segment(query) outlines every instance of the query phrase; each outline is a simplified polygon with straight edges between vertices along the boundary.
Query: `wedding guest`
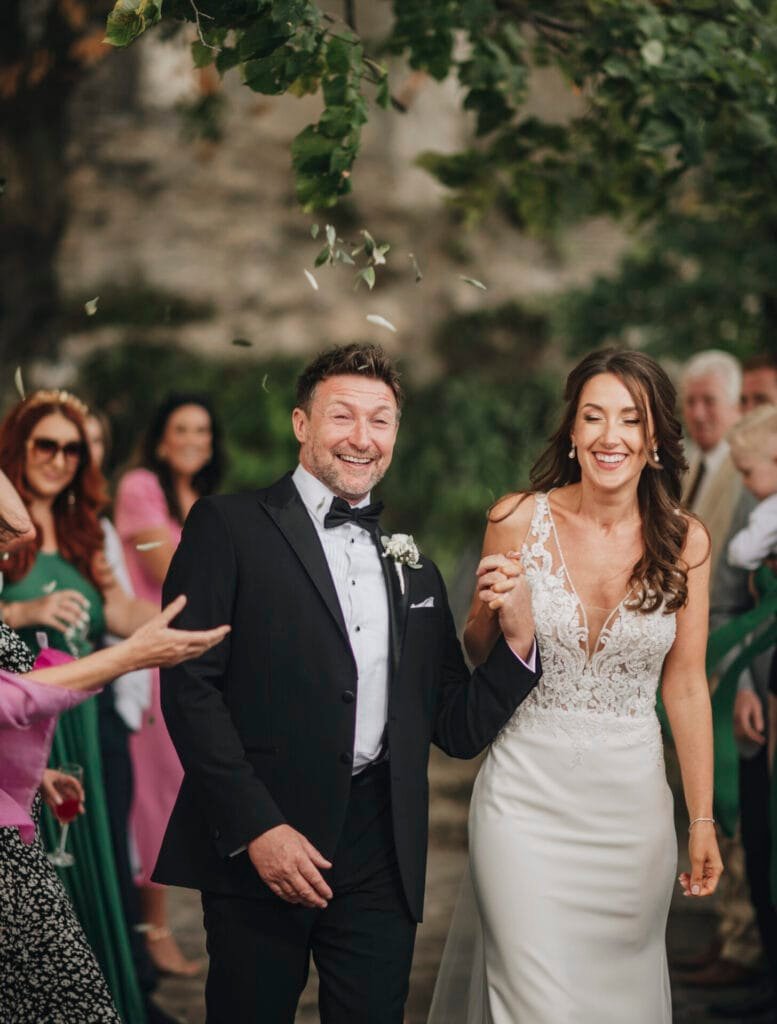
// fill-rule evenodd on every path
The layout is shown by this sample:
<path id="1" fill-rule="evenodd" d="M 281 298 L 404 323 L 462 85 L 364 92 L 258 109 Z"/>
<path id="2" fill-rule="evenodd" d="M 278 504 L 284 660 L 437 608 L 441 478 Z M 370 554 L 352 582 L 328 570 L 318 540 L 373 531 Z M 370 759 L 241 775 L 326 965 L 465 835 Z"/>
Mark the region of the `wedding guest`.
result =
<path id="1" fill-rule="evenodd" d="M 41 653 L 32 672 L 32 653 L 5 623 L 0 623 L 0 926 L 3 966 L 0 972 L 0 1008 L 17 1024 L 39 1024 L 43 1021 L 88 1021 L 94 1024 L 120 1024 L 120 1018 L 88 942 L 53 866 L 45 855 L 37 825 L 42 800 L 38 789 L 58 714 L 79 705 L 111 677 L 146 665 L 171 664 L 196 655 L 224 638 L 226 628 L 198 635 L 170 629 L 168 623 L 186 603 L 181 597 L 124 642 L 76 662 L 52 648 Z M 35 530 L 22 502 L 4 474 L 0 473 L 0 551 L 35 539 Z M 83 800 L 83 790 L 75 780 L 61 773 L 46 771 L 47 802 L 60 805 L 63 794 Z M 125 1003 L 124 1021 L 142 1021 L 142 1009 Z"/>
<path id="2" fill-rule="evenodd" d="M 123 476 L 118 487 L 115 508 L 116 527 L 121 538 L 134 592 L 159 606 L 162 585 L 189 510 L 199 497 L 213 493 L 220 483 L 224 462 L 219 428 L 208 399 L 200 394 L 170 394 L 152 417 L 136 467 Z M 169 927 L 165 887 L 154 884 L 150 878 L 183 775 L 177 752 L 170 741 L 161 711 L 158 673 L 153 673 L 150 703 L 130 741 L 135 781 L 132 827 L 140 854 L 141 870 L 137 881 L 141 888 L 141 905 L 149 952 L 159 972 L 191 977 L 201 970 L 201 962 L 186 960 Z"/>
<path id="3" fill-rule="evenodd" d="M 139 928 L 142 920 L 138 889 L 134 883 L 129 825 L 134 786 L 129 736 L 141 726 L 143 711 L 150 705 L 151 675 L 149 669 L 140 669 L 120 676 L 98 694 L 98 724 L 104 781 L 118 883 L 138 983 L 145 1000 L 145 1011 L 148 1024 L 170 1024 L 174 1019 L 165 1013 L 150 997 L 158 985 L 158 976 Z M 120 538 L 109 518 L 104 515 L 100 521 L 103 530 L 107 563 L 122 588 L 129 594 L 133 593 Z M 105 414 L 91 410 L 86 421 L 87 441 L 93 463 L 101 470 L 110 448 L 111 432 L 110 422 Z M 101 641 L 102 647 L 121 642 L 115 635 L 105 634 Z"/>
<path id="4" fill-rule="evenodd" d="M 777 405 L 777 354 L 764 352 L 747 358 L 743 364 L 742 387 L 740 401 L 740 409 L 743 414 L 747 413 L 761 405 L 768 404 Z"/>
<path id="5" fill-rule="evenodd" d="M 750 607 L 752 599 L 747 588 L 747 574 L 730 567 L 722 555 L 735 520 L 739 524 L 750 496 L 742 506 L 742 484 L 731 457 L 726 435 L 739 417 L 742 372 L 739 361 L 727 352 L 711 349 L 695 354 L 682 368 L 679 387 L 683 417 L 689 441 L 689 469 L 683 483 L 683 505 L 700 518 L 709 531 L 712 544 L 710 574 L 710 632 Z M 716 936 L 699 955 L 674 961 L 676 966 L 692 973 L 679 976 L 686 985 L 722 986 L 753 979 L 755 966 L 761 953 L 754 912 L 747 891 L 742 843 L 739 836 L 729 837 L 721 836 L 721 853 L 726 866 L 716 902 L 718 925 Z M 737 787 L 737 779 L 735 775 L 725 781 L 734 791 Z"/>
<path id="6" fill-rule="evenodd" d="M 45 645 L 81 657 L 91 652 L 107 630 L 126 637 L 155 612 L 154 606 L 129 598 L 107 568 L 100 514 L 106 502 L 105 480 L 89 457 L 86 441 L 86 406 L 67 391 L 37 391 L 11 409 L 0 426 L 0 465 L 22 498 L 36 529 L 35 539 L 16 548 L 3 564 L 2 611 L 6 624 L 16 631 L 35 654 Z M 52 742 L 53 764 L 76 763 L 83 766 L 91 811 L 71 836 L 75 864 L 62 876 L 78 917 L 99 960 L 120 1013 L 130 1018 L 142 1015 L 141 1001 L 118 887 L 101 763 L 96 701 L 85 701 L 62 716 Z M 43 835 L 52 846 L 58 836 L 52 820 L 42 819 Z"/>
<path id="7" fill-rule="evenodd" d="M 746 570 L 756 570 L 770 555 L 777 554 L 777 406 L 762 405 L 756 408 L 734 427 L 729 436 L 734 462 L 743 479 L 744 484 L 758 502 L 749 517 L 747 526 L 734 535 L 728 543 L 727 557 L 731 565 Z"/>

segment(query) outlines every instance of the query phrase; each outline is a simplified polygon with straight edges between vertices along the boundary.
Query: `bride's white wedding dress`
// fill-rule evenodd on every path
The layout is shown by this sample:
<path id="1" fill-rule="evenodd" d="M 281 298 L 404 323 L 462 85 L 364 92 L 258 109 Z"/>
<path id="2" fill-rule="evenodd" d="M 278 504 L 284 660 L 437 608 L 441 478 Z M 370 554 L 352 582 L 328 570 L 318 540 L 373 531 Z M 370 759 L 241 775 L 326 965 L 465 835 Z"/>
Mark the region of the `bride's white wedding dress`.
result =
<path id="1" fill-rule="evenodd" d="M 675 636 L 675 614 L 641 614 L 621 604 L 614 608 L 591 646 L 586 615 L 566 568 L 547 496 L 538 493 L 530 531 L 521 553 L 530 590 L 543 671 L 541 682 L 518 709 L 491 748 L 476 779 L 470 810 L 470 865 L 449 936 L 430 1017 L 431 1024 L 671 1024 L 671 1003 L 665 951 L 665 928 L 676 871 L 677 852 L 671 792 L 666 782 L 655 697 L 662 664 Z"/>

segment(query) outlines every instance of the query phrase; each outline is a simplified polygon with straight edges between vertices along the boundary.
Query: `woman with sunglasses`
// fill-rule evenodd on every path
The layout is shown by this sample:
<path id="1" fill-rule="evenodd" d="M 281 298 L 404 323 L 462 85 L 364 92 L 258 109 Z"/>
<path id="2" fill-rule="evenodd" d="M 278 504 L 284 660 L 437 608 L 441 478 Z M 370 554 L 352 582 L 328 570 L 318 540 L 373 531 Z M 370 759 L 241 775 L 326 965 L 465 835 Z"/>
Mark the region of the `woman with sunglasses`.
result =
<path id="1" fill-rule="evenodd" d="M 152 604 L 129 597 L 116 582 L 104 559 L 104 534 L 98 516 L 106 501 L 104 478 L 89 457 L 86 441 L 86 406 L 65 391 L 38 391 L 14 406 L 0 426 L 0 466 L 20 495 L 36 530 L 35 539 L 16 548 L 2 564 L 4 583 L 0 607 L 4 621 L 37 653 L 43 645 L 80 657 L 89 654 L 106 631 L 126 637 L 157 611 Z M 63 880 L 120 1011 L 137 1005 L 139 997 L 118 890 L 101 770 L 96 703 L 90 700 L 62 715 L 53 740 L 52 763 L 74 762 L 83 766 L 90 811 L 71 832 L 70 841 L 76 864 L 63 873 Z M 51 846 L 57 835 L 52 821 L 42 820 L 42 832 Z"/>

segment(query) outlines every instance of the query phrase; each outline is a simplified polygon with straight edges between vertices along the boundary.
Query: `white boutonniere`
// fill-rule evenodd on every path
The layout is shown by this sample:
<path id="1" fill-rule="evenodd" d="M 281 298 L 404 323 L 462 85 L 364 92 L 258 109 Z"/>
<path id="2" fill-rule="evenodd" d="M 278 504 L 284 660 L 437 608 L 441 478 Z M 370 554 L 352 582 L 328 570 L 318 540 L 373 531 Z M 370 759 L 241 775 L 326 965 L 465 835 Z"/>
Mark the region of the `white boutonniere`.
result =
<path id="1" fill-rule="evenodd" d="M 382 536 L 381 541 L 384 548 L 383 558 L 393 558 L 399 580 L 402 595 L 404 593 L 404 578 L 401 567 L 405 565 L 412 569 L 421 569 L 420 553 L 412 535 L 397 533 L 390 536 Z"/>

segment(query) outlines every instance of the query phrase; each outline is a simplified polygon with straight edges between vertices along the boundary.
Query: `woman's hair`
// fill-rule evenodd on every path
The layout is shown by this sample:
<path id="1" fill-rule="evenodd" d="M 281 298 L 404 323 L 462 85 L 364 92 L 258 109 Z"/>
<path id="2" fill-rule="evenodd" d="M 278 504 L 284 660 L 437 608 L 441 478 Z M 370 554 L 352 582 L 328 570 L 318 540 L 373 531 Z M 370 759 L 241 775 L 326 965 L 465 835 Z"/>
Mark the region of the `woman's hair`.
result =
<path id="1" fill-rule="evenodd" d="M 678 512 L 681 501 L 681 475 L 687 470 L 682 441 L 681 425 L 675 413 L 676 391 L 666 372 L 651 358 L 639 352 L 609 348 L 590 353 L 568 375 L 564 395 L 567 404 L 559 427 L 533 466 L 530 475 L 532 491 L 542 492 L 580 481 L 581 471 L 579 461 L 568 456 L 581 393 L 587 381 L 600 374 L 613 374 L 628 390 L 640 415 L 646 452 L 652 454 L 653 440 L 648 433 L 648 412 L 652 416 L 658 463 L 650 454 L 639 480 L 637 492 L 642 524 L 644 554 L 633 567 L 629 584 L 634 596 L 629 606 L 644 613 L 655 611 L 663 604 L 667 612 L 679 610 L 686 603 L 688 565 L 681 556 L 688 531 L 688 517 Z M 497 518 L 503 519 L 515 509 L 514 505 Z"/>
<path id="2" fill-rule="evenodd" d="M 731 429 L 728 434 L 728 440 L 733 450 L 743 453 L 754 452 L 758 455 L 758 450 L 767 440 L 777 437 L 777 406 L 771 405 L 762 405 L 757 407 L 740 419 Z"/>
<path id="3" fill-rule="evenodd" d="M 94 570 L 94 556 L 104 547 L 104 534 L 98 517 L 108 503 L 104 477 L 90 459 L 86 439 L 85 423 L 88 410 L 82 402 L 67 391 L 35 391 L 12 408 L 0 425 L 0 465 L 29 509 L 35 496 L 26 479 L 27 441 L 37 423 L 49 414 L 61 414 L 77 427 L 84 451 L 72 482 L 55 499 L 52 507 L 59 554 L 100 589 Z M 12 583 L 21 579 L 29 572 L 42 545 L 42 531 L 32 518 L 37 530 L 36 539 L 10 553 L 2 568 L 4 576 Z"/>
<path id="4" fill-rule="evenodd" d="M 212 454 L 210 460 L 193 476 L 192 485 L 199 498 L 214 493 L 219 487 L 224 472 L 225 460 L 221 430 L 209 398 L 205 394 L 173 392 L 168 395 L 155 412 L 143 441 L 140 457 L 136 462 L 155 473 L 163 490 L 171 516 L 182 524 L 184 519 L 175 491 L 172 472 L 168 463 L 158 455 L 158 449 L 170 418 L 175 411 L 183 406 L 194 405 L 203 408 L 209 415 L 212 434 Z"/>

